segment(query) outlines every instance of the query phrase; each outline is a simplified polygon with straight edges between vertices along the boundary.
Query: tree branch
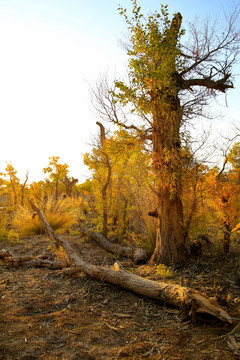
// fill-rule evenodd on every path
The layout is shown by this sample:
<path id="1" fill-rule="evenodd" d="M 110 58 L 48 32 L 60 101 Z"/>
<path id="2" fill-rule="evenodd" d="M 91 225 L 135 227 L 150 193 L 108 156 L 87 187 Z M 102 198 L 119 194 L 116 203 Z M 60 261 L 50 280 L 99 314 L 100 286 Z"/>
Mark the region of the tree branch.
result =
<path id="1" fill-rule="evenodd" d="M 229 79 L 231 76 L 231 74 L 227 74 L 222 78 L 218 80 L 214 80 L 210 78 L 212 77 L 199 78 L 184 80 L 182 80 L 181 84 L 181 88 L 184 89 L 189 89 L 193 86 L 201 86 L 205 87 L 209 89 L 221 91 L 221 92 L 225 93 L 226 90 L 230 88 L 234 88 L 233 84 L 232 82 L 228 83 L 227 83 Z"/>

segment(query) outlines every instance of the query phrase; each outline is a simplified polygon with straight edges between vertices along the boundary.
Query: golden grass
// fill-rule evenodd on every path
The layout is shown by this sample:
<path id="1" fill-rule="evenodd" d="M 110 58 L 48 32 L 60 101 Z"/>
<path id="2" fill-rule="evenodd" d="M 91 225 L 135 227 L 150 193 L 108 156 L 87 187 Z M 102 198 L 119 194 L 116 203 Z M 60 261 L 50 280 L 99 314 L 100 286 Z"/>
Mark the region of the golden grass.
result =
<path id="1" fill-rule="evenodd" d="M 50 198 L 46 201 L 38 204 L 39 208 L 42 210 L 47 221 L 53 230 L 59 233 L 64 233 L 74 225 L 77 225 L 78 219 L 81 213 L 81 201 L 74 199 L 61 199 L 56 202 L 54 199 Z M 12 226 L 15 230 L 19 232 L 21 236 L 27 236 L 37 234 L 43 234 L 44 230 L 38 218 L 32 211 L 30 208 L 21 207 L 19 206 L 16 210 L 15 215 L 12 222 Z"/>
<path id="2" fill-rule="evenodd" d="M 139 246 L 143 247 L 146 251 L 149 258 L 154 251 L 156 244 L 156 219 L 148 215 L 148 212 L 154 210 L 154 202 L 150 199 L 145 198 L 138 204 L 132 213 L 131 218 L 134 228 L 134 234 L 132 234 Z"/>

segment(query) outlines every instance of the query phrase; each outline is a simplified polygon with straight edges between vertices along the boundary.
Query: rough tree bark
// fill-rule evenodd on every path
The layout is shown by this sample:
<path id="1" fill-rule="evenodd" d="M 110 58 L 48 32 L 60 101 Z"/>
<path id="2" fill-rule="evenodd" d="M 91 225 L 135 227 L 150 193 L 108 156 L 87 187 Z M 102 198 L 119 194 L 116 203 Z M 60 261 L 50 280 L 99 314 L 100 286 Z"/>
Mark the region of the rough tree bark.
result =
<path id="1" fill-rule="evenodd" d="M 152 111 L 153 119 L 153 131 L 152 135 L 153 155 L 153 165 L 157 179 L 156 189 L 157 201 L 157 210 L 156 247 L 149 263 L 162 263 L 166 264 L 173 263 L 179 263 L 185 260 L 186 256 L 184 231 L 183 224 L 183 209 L 181 197 L 182 187 L 182 173 L 180 157 L 181 152 L 180 145 L 180 130 L 182 115 L 182 110 L 178 94 L 177 80 L 175 77 L 175 56 L 170 56 L 169 61 L 169 67 L 171 64 L 172 72 L 170 86 L 160 90 L 157 86 L 150 88 L 151 101 L 153 105 Z M 176 47 L 179 32 L 182 20 L 182 14 L 178 13 L 174 15 L 168 34 L 167 33 L 164 41 L 170 45 L 169 50 L 172 46 Z M 170 155 L 171 161 L 167 160 Z"/>
<path id="2" fill-rule="evenodd" d="M 167 284 L 162 282 L 158 282 L 146 279 L 125 270 L 119 263 L 115 263 L 114 268 L 115 269 L 92 265 L 85 262 L 79 257 L 69 243 L 53 231 L 45 219 L 44 215 L 36 205 L 31 201 L 30 201 L 32 208 L 38 215 L 47 235 L 51 237 L 58 245 L 61 245 L 66 252 L 73 269 L 69 269 L 68 274 L 79 272 L 83 272 L 87 275 L 100 281 L 104 281 L 112 284 L 117 285 L 141 295 L 153 298 L 176 306 L 188 311 L 194 317 L 198 313 L 207 313 L 218 318 L 223 321 L 232 323 L 232 320 L 229 314 L 205 296 L 192 289 L 175 284 Z"/>

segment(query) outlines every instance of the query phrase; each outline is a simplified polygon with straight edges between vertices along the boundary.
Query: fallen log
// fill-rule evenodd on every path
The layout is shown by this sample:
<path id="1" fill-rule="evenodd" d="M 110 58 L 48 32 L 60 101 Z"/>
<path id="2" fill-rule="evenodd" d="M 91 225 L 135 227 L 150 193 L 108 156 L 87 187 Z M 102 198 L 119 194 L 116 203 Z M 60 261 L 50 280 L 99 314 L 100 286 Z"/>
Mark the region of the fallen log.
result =
<path id="1" fill-rule="evenodd" d="M 26 256 L 17 256 L 15 255 L 11 252 L 9 250 L 1 249 L 0 252 L 0 259 L 2 259 L 10 266 L 17 267 L 21 265 L 25 267 L 35 267 L 52 269 L 54 270 L 58 269 L 62 269 L 67 266 L 66 265 L 65 263 L 58 261 L 52 261 L 44 259 L 40 257 Z"/>
<path id="2" fill-rule="evenodd" d="M 82 272 L 89 276 L 98 280 L 121 286 L 122 287 L 135 293 L 162 301 L 181 308 L 188 311 L 190 315 L 194 318 L 197 313 L 206 313 L 216 317 L 221 320 L 232 323 L 232 319 L 226 311 L 222 309 L 219 305 L 212 301 L 204 295 L 190 288 L 181 286 L 177 284 L 167 284 L 163 282 L 159 282 L 143 278 L 127 271 L 118 263 L 115 263 L 114 268 L 107 268 L 105 267 L 92 265 L 85 262 L 79 257 L 69 243 L 53 231 L 47 222 L 43 214 L 37 206 L 31 201 L 29 201 L 34 211 L 36 211 L 43 226 L 47 234 L 60 245 L 61 245 L 68 255 L 70 262 L 74 267 L 74 272 Z"/>
<path id="3" fill-rule="evenodd" d="M 147 255 L 145 250 L 141 248 L 135 248 L 122 246 L 118 244 L 114 244 L 110 242 L 109 241 L 109 240 L 99 233 L 94 232 L 89 230 L 85 228 L 82 228 L 82 233 L 90 238 L 90 239 L 94 241 L 104 249 L 109 252 L 126 257 L 133 260 L 135 264 L 146 263 L 148 259 L 147 260 Z"/>

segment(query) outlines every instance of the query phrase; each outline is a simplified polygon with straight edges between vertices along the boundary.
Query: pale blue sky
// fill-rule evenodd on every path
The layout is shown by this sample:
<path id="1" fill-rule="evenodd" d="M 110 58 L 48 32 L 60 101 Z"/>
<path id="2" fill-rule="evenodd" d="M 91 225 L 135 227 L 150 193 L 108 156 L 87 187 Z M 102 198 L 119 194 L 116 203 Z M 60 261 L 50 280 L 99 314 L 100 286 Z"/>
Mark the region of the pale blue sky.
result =
<path id="1" fill-rule="evenodd" d="M 7 161 L 11 161 L 22 179 L 26 170 L 30 170 L 30 181 L 43 178 L 42 170 L 48 163 L 48 156 L 60 156 L 61 161 L 69 164 L 71 174 L 83 181 L 86 171 L 82 164 L 82 154 L 90 149 L 89 144 L 92 135 L 98 130 L 95 124 L 96 119 L 91 109 L 89 93 L 89 83 L 94 84 L 100 73 L 108 71 L 117 75 L 124 72 L 127 59 L 124 52 L 118 45 L 118 41 L 126 31 L 124 22 L 117 10 L 119 3 L 124 7 L 131 8 L 131 0 L 0 0 L 0 110 L 1 128 L 0 157 L 0 172 L 4 170 Z M 229 9 L 229 0 L 212 0 L 195 2 L 186 0 L 168 0 L 170 14 L 180 10 L 184 19 L 184 25 L 193 20 L 195 15 L 201 18 L 217 18 L 220 23 L 223 18 L 223 8 Z M 228 93 L 227 122 L 238 121 L 239 115 L 238 102 L 240 98 L 239 81 L 236 82 L 236 89 Z M 138 0 L 145 13 L 160 7 L 161 2 L 154 0 Z"/>

